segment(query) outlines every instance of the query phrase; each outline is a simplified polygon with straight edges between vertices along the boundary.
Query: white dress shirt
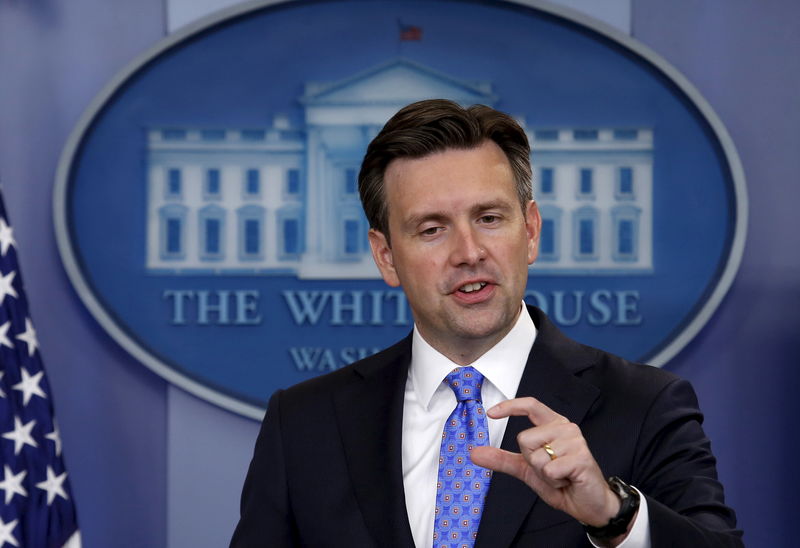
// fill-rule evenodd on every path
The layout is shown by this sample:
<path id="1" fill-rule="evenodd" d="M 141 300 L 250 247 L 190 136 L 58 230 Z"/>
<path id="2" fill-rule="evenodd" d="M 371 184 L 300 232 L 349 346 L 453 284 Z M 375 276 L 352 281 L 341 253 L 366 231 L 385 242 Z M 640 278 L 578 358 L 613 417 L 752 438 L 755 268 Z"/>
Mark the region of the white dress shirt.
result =
<path id="1" fill-rule="evenodd" d="M 415 545 L 419 548 L 432 547 L 439 454 L 444 423 L 457 405 L 455 394 L 443 380 L 454 368 L 459 367 L 424 341 L 415 325 L 412 342 L 412 357 L 404 393 L 402 444 L 402 463 L 406 506 Z M 501 341 L 470 365 L 479 371 L 485 378 L 481 391 L 483 406 L 486 410 L 502 401 L 515 397 L 531 349 L 537 335 L 537 330 L 530 316 L 524 308 L 513 328 Z M 641 496 L 641 506 L 630 535 L 620 546 L 627 548 L 649 548 L 649 524 L 646 500 Z M 489 445 L 500 448 L 508 418 L 492 419 L 488 417 Z"/>

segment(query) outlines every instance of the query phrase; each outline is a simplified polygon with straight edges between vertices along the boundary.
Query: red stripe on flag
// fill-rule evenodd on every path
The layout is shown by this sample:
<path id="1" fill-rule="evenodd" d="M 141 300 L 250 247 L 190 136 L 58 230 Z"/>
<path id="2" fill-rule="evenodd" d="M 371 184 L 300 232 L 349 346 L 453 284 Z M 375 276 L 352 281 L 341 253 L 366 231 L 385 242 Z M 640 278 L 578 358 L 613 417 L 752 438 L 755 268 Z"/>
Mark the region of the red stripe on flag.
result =
<path id="1" fill-rule="evenodd" d="M 400 31 L 400 39 L 403 41 L 420 41 L 422 38 L 422 28 L 415 26 L 401 26 Z"/>

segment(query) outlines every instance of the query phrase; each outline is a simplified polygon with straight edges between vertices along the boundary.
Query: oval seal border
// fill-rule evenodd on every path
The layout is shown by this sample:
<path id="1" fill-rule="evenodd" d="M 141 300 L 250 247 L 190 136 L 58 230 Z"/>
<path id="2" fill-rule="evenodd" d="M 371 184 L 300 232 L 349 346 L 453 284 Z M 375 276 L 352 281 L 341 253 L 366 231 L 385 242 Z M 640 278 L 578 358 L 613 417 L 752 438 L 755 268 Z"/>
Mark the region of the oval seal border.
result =
<path id="1" fill-rule="evenodd" d="M 69 178 L 75 157 L 94 120 L 122 86 L 147 64 L 175 46 L 216 25 L 274 5 L 291 3 L 293 0 L 256 0 L 225 9 L 205 17 L 170 34 L 133 60 L 115 75 L 95 97 L 82 114 L 66 142 L 58 164 L 53 194 L 53 211 L 55 236 L 64 267 L 73 286 L 84 304 L 106 332 L 132 356 L 161 377 L 194 395 L 229 411 L 258 420 L 263 416 L 264 408 L 241 401 L 174 370 L 147 350 L 129 333 L 119 327 L 112 316 L 103 306 L 84 276 L 70 238 L 68 211 Z M 648 361 L 651 365 L 661 367 L 681 351 L 707 323 L 732 285 L 743 256 L 748 218 L 748 200 L 743 168 L 734 144 L 724 125 L 711 106 L 689 80 L 667 61 L 647 46 L 607 24 L 571 9 L 539 0 L 505 0 L 510 3 L 537 10 L 585 28 L 624 47 L 651 65 L 662 74 L 686 96 L 710 126 L 726 159 L 732 182 L 735 205 L 733 235 L 724 264 L 718 275 L 716 284 L 696 310 L 692 319 L 663 347 Z"/>

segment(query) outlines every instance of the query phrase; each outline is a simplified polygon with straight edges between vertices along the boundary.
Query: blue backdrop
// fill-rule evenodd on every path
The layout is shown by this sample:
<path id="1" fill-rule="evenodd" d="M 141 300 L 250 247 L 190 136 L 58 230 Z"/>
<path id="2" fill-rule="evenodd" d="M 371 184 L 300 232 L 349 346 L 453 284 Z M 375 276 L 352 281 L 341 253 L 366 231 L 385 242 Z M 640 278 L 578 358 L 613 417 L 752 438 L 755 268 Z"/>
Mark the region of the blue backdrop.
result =
<path id="1" fill-rule="evenodd" d="M 162 166 L 203 161 L 224 166 L 228 142 L 204 153 L 152 151 L 143 157 L 147 128 L 240 128 L 268 126 L 274 113 L 285 113 L 293 128 L 305 128 L 301 88 L 311 82 L 339 82 L 379 67 L 402 65 L 415 76 L 433 68 L 460 82 L 489 81 L 499 109 L 524 117 L 530 132 L 544 128 L 643 128 L 652 133 L 652 202 L 633 203 L 633 192 L 614 206 L 638 210 L 649 230 L 638 246 L 653 260 L 640 270 L 620 260 L 616 276 L 585 260 L 579 272 L 547 272 L 545 256 L 533 268 L 529 302 L 545 309 L 570 337 L 633 360 L 651 360 L 687 327 L 715 289 L 732 245 L 736 207 L 725 157 L 711 128 L 690 99 L 646 59 L 595 32 L 515 4 L 453 1 L 435 3 L 395 0 L 369 3 L 354 1 L 285 3 L 215 25 L 175 45 L 134 72 L 93 117 L 74 154 L 64 194 L 68 233 L 84 278 L 115 323 L 155 356 L 211 387 L 265 407 L 272 391 L 307 379 L 313 372 L 291 359 L 289 350 L 326 350 L 330 361 L 308 359 L 314 374 L 330 365 L 341 365 L 340 354 L 356 348 L 383 348 L 404 336 L 411 325 L 394 301 L 377 300 L 386 310 L 375 322 L 370 312 L 371 292 L 388 290 L 382 280 L 307 280 L 283 269 L 256 276 L 246 270 L 252 263 L 237 264 L 238 270 L 209 275 L 208 270 L 220 267 L 220 256 L 204 263 L 200 274 L 182 274 L 183 261 L 158 263 L 167 272 L 147 270 L 147 230 L 161 195 L 147 175 Z M 190 320 L 169 323 L 171 304 L 162 294 L 177 291 L 247 290 L 258 297 L 252 309 L 264 319 L 236 327 L 193 322 L 194 301 L 183 305 Z M 364 292 L 366 321 L 353 322 L 348 310 L 341 321 L 331 322 L 331 305 L 318 321 L 303 322 L 287 305 L 284 292 Z M 614 160 L 614 152 L 552 153 L 583 167 L 592 162 L 623 162 L 651 154 L 638 149 Z M 415 43 L 399 43 L 396 23 L 400 18 L 421 25 L 425 38 Z M 633 311 L 611 321 L 612 291 L 634 296 Z M 311 219 L 310 200 L 323 194 L 309 175 L 300 193 Z M 560 205 L 540 193 L 538 168 L 533 186 L 543 211 Z M 592 296 L 607 293 L 605 321 L 592 308 Z M 212 197 L 204 206 L 214 208 L 240 190 L 237 186 Z M 170 209 L 192 204 L 188 179 L 184 197 L 170 203 Z M 534 142 L 534 166 L 546 165 L 548 157 Z M 593 198 L 581 201 L 585 209 L 612 207 Z M 305 157 L 322 154 L 305 138 Z M 319 245 L 311 235 L 314 225 L 307 225 L 307 248 Z M 647 182 L 640 176 L 637 194 L 648 195 Z M 555 294 L 567 294 L 565 306 L 554 306 Z M 226 204 L 227 224 L 233 225 L 234 207 Z M 563 227 L 578 210 L 563 210 Z M 338 226 L 333 220 L 324 230 L 336 234 Z M 503 39 L 475 40 L 476 35 L 499 36 Z M 275 201 L 265 204 L 272 212 L 283 206 Z M 267 220 L 266 234 L 279 233 Z M 286 51 L 292 51 L 293 62 L 286 63 Z M 558 238 L 569 241 L 568 229 Z M 226 261 L 236 252 L 227 248 Z M 340 36 L 352 37 L 340 46 Z"/>
<path id="2" fill-rule="evenodd" d="M 70 286 L 58 257 L 52 227 L 51 194 L 58 156 L 81 112 L 113 74 L 165 35 L 164 3 L 160 0 L 121 1 L 77 0 L 66 3 L 48 1 L 0 3 L 0 178 L 20 251 L 20 258 L 45 363 L 49 375 L 86 546 L 220 546 L 229 535 L 236 515 L 236 500 L 257 428 L 257 423 L 228 414 L 170 387 L 121 350 L 88 314 Z M 800 253 L 794 236 L 800 228 L 795 211 L 800 194 L 796 181 L 800 168 L 800 112 L 796 104 L 800 88 L 800 39 L 795 29 L 800 7 L 791 1 L 763 3 L 741 0 L 689 1 L 632 0 L 632 34 L 681 70 L 709 101 L 734 138 L 747 176 L 751 215 L 745 256 L 734 285 L 707 327 L 665 367 L 691 380 L 697 389 L 730 504 L 737 510 L 748 546 L 791 546 L 799 478 L 794 469 L 798 430 L 797 406 L 800 311 Z"/>

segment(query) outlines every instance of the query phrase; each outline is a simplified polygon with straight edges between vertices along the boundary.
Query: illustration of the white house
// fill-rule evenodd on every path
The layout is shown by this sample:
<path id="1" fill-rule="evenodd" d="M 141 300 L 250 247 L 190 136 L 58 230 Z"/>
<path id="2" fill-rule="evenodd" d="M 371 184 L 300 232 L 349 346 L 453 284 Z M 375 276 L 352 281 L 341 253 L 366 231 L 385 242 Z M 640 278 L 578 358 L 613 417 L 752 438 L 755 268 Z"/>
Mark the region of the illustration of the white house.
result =
<path id="1" fill-rule="evenodd" d="M 446 97 L 464 105 L 497 103 L 489 82 L 462 82 L 410 60 L 400 58 L 334 83 L 307 83 L 301 98 L 304 122 L 292 124 L 286 114 L 273 114 L 271 127 L 238 128 L 154 127 L 147 130 L 147 269 L 154 273 L 195 274 L 288 274 L 303 278 L 378 278 L 366 237 L 368 227 L 358 199 L 357 174 L 366 146 L 393 113 L 408 103 L 427 98 Z M 526 128 L 533 149 L 534 191 L 543 219 L 539 259 L 531 272 L 572 274 L 652 272 L 652 130 L 645 128 L 580 128 Z"/>

